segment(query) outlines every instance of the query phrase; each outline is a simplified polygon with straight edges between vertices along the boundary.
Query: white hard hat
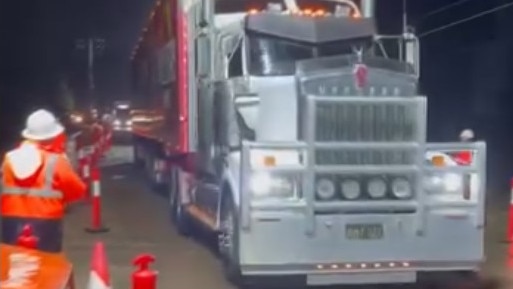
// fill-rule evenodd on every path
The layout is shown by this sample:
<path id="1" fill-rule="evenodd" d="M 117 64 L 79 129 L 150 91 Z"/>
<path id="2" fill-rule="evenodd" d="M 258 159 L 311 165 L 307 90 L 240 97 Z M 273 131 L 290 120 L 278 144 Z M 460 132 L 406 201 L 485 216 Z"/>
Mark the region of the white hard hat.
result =
<path id="1" fill-rule="evenodd" d="M 26 122 L 26 126 L 22 133 L 22 136 L 27 139 L 34 140 L 48 140 L 53 138 L 64 132 L 64 128 L 52 113 L 44 109 L 40 109 L 32 113 L 28 118 Z"/>
<path id="2" fill-rule="evenodd" d="M 464 129 L 460 134 L 460 139 L 463 140 L 470 140 L 474 138 L 474 134 L 473 130 L 469 129 Z"/>

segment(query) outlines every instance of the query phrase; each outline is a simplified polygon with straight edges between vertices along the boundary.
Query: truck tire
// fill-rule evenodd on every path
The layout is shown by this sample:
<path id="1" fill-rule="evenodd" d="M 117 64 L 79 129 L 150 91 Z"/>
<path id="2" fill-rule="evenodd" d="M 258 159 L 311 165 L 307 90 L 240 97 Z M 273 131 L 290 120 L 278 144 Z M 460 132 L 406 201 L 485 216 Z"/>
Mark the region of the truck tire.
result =
<path id="1" fill-rule="evenodd" d="M 152 191 L 155 191 L 156 187 L 157 187 L 155 179 L 154 164 L 156 157 L 154 153 L 150 152 L 146 154 L 145 161 L 144 171 L 146 180 Z"/>
<path id="2" fill-rule="evenodd" d="M 222 262 L 225 275 L 227 279 L 235 285 L 241 287 L 246 287 L 243 281 L 240 269 L 239 244 L 238 220 L 237 211 L 231 195 L 230 193 L 223 192 L 223 197 L 221 205 L 220 227 L 220 231 L 218 235 L 218 251 Z"/>
<path id="3" fill-rule="evenodd" d="M 175 226 L 178 233 L 183 236 L 190 236 L 192 233 L 191 226 L 191 222 L 189 217 L 183 206 L 181 201 L 180 190 L 180 185 L 178 176 L 179 172 L 179 168 L 172 168 L 170 171 L 170 179 L 168 187 L 169 195 L 169 200 L 170 218 L 172 222 Z"/>
<path id="4" fill-rule="evenodd" d="M 162 194 L 165 189 L 164 182 L 163 184 L 162 179 L 159 183 L 157 176 L 157 173 L 155 169 L 156 164 L 159 160 L 159 156 L 153 155 L 149 162 L 148 171 L 147 169 L 148 175 L 148 179 L 151 187 L 153 191 L 157 192 Z"/>

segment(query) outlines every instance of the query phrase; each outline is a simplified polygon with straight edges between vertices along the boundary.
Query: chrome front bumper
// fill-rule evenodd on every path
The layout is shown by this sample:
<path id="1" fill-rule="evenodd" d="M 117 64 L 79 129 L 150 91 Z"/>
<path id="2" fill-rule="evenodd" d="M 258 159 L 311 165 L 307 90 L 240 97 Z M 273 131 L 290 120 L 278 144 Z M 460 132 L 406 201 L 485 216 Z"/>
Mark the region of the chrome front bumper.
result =
<path id="1" fill-rule="evenodd" d="M 242 274 L 249 276 L 302 276 L 306 278 L 306 283 L 313 285 L 344 284 L 362 284 L 413 283 L 417 281 L 417 274 L 427 272 L 472 271 L 478 270 L 484 258 L 483 231 L 475 226 L 471 218 L 462 218 L 447 224 L 447 217 L 442 213 L 430 214 L 426 224 L 426 235 L 420 236 L 416 234 L 414 218 L 410 215 L 376 215 L 372 216 L 354 215 L 321 215 L 316 217 L 316 232 L 313 236 L 304 233 L 304 214 L 297 212 L 255 212 L 251 220 L 252 226 L 250 231 L 241 230 L 240 251 Z M 383 240 L 348 240 L 345 236 L 345 224 L 356 223 L 374 223 L 381 222 L 386 230 Z"/>

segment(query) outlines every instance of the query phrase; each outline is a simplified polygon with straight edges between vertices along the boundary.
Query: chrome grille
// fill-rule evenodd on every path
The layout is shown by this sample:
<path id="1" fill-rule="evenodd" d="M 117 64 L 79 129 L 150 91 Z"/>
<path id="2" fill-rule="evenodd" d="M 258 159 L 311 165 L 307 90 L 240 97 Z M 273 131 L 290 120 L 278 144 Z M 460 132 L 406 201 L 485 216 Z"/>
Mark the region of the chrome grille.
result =
<path id="1" fill-rule="evenodd" d="M 333 166 L 334 170 L 339 166 L 354 166 L 356 171 L 347 170 L 343 173 L 329 172 L 315 173 L 316 201 L 327 206 L 323 212 L 333 213 L 337 210 L 328 206 L 338 201 L 347 202 L 369 201 L 384 202 L 393 200 L 404 202 L 394 195 L 392 188 L 393 181 L 397 179 L 407 179 L 412 189 L 412 198 L 416 198 L 419 182 L 415 170 L 409 170 L 418 165 L 420 151 L 409 143 L 425 143 L 426 107 L 425 97 L 415 97 L 416 82 L 406 74 L 398 73 L 391 73 L 387 70 L 371 68 L 369 72 L 369 83 L 362 90 L 355 87 L 352 67 L 342 67 L 336 71 L 308 72 L 299 79 L 300 98 L 299 104 L 305 118 L 300 118 L 300 133 L 313 147 L 315 165 L 320 167 Z M 322 199 L 317 190 L 320 178 L 328 178 L 334 181 L 337 190 L 333 198 Z M 355 199 L 350 199 L 344 196 L 341 190 L 341 183 L 345 180 L 352 180 L 360 183 L 361 195 Z M 384 179 L 387 187 L 386 195 L 382 197 L 372 197 L 367 186 L 368 181 L 376 178 Z M 403 173 L 392 173 L 389 168 L 394 167 L 409 167 Z M 402 143 L 406 146 L 389 147 L 378 146 L 385 143 L 396 144 Z M 375 210 L 360 210 L 359 212 L 385 213 L 377 209 Z M 336 142 L 344 142 L 343 146 L 337 147 Z M 360 144 L 368 144 L 364 150 Z M 357 213 L 347 210 L 343 213 Z M 387 213 L 394 213 L 397 211 L 387 211 Z M 366 173 L 365 167 L 370 168 Z"/>
<path id="2" fill-rule="evenodd" d="M 376 104 L 370 103 L 355 103 L 338 102 L 334 103 L 318 103 L 316 109 L 316 115 L 315 140 L 323 142 L 352 141 L 357 142 L 410 142 L 419 140 L 416 130 L 417 123 L 415 114 L 417 110 L 416 105 L 393 102 Z M 369 164 L 413 164 L 415 160 L 415 151 L 363 151 L 355 149 L 342 151 L 334 150 L 316 151 L 316 164 L 327 164 L 362 165 Z"/>

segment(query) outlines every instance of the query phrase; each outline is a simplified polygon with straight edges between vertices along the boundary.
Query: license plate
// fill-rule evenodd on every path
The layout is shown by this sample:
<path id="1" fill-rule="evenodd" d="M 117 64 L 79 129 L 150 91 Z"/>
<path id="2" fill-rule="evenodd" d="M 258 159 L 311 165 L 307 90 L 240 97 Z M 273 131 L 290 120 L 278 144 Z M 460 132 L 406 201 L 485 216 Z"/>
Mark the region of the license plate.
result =
<path id="1" fill-rule="evenodd" d="M 346 224 L 345 230 L 346 238 L 350 240 L 371 240 L 382 239 L 384 235 L 384 230 L 382 224 Z"/>

